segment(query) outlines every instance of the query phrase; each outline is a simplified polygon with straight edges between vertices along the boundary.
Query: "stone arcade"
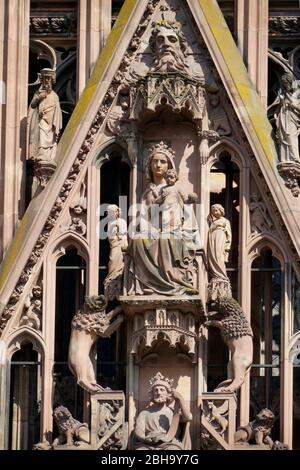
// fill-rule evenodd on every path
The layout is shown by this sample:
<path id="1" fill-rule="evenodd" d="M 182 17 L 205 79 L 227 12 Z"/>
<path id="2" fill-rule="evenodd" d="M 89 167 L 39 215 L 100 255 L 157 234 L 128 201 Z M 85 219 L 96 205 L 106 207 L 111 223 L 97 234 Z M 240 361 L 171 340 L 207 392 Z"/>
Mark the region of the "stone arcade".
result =
<path id="1" fill-rule="evenodd" d="M 55 2 L 13 1 L 6 6 L 9 18 L 16 12 L 24 26 L 18 30 L 17 53 L 25 43 L 17 85 L 8 66 L 5 74 L 7 97 L 3 112 L 11 124 L 18 123 L 20 137 L 0 135 L 3 154 L 2 222 L 0 296 L 0 448 L 52 450 L 148 450 L 255 449 L 264 450 L 300 448 L 299 342 L 300 338 L 300 218 L 298 197 L 300 193 L 299 130 L 300 112 L 298 31 L 289 17 L 300 23 L 300 13 L 294 16 L 293 1 L 274 16 L 272 0 L 236 2 L 193 0 L 68 1 L 58 10 Z M 292 53 L 278 52 L 278 45 L 286 34 Z M 269 104 L 267 108 L 268 33 L 270 38 L 269 65 Z M 122 5 L 114 27 L 110 33 L 111 14 Z M 17 168 L 12 186 L 9 165 Z M 29 99 L 25 98 L 29 63 Z M 135 461 L 126 456 L 122 462 L 132 466 Z"/>

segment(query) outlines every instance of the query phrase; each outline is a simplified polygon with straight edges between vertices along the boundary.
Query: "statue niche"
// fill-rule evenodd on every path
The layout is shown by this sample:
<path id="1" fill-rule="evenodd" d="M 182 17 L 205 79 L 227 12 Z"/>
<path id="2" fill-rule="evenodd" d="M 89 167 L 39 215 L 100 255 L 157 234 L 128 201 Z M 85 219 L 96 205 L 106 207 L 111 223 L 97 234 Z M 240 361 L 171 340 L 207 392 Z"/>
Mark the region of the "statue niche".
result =
<path id="1" fill-rule="evenodd" d="M 193 278 L 193 266 L 196 253 L 202 250 L 198 226 L 190 203 L 194 202 L 197 196 L 193 193 L 185 197 L 176 185 L 177 175 L 173 162 L 174 151 L 162 142 L 151 147 L 146 165 L 146 174 L 148 185 L 142 197 L 136 231 L 130 240 L 127 252 L 126 273 L 126 287 L 127 295 L 145 295 L 154 294 L 171 296 L 178 295 L 193 295 L 199 294 Z"/>

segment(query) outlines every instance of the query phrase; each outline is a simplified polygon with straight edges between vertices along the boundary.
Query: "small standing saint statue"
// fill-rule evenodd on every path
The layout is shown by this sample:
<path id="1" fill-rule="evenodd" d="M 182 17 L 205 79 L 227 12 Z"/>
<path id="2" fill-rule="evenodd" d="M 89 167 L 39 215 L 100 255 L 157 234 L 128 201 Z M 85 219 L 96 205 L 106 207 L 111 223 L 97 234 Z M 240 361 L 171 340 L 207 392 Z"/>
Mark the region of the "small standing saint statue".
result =
<path id="1" fill-rule="evenodd" d="M 208 238 L 208 246 L 207 253 L 209 269 L 209 279 L 210 277 L 209 288 L 210 300 L 213 300 L 218 297 L 231 297 L 231 290 L 230 281 L 227 275 L 226 266 L 228 259 L 232 238 L 231 228 L 229 220 L 224 217 L 225 211 L 223 207 L 219 204 L 215 204 L 211 206 L 211 211 L 209 217 L 209 222 L 210 224 Z"/>
<path id="2" fill-rule="evenodd" d="M 281 163 L 292 163 L 296 162 L 300 163 L 299 148 L 298 138 L 300 131 L 300 90 L 293 78 L 291 74 L 284 74 L 281 79 L 281 88 L 278 99 L 279 108 L 276 117 L 277 131 L 277 135 L 279 146 L 279 158 Z"/>
<path id="3" fill-rule="evenodd" d="M 45 68 L 40 71 L 41 84 L 40 88 L 34 95 L 30 105 L 29 119 L 29 158 L 38 161 L 53 161 L 55 157 L 59 134 L 62 127 L 62 114 L 58 96 L 52 89 L 56 79 L 56 75 L 53 69 Z"/>
<path id="4" fill-rule="evenodd" d="M 112 204 L 107 207 L 108 220 L 108 230 L 107 232 L 110 245 L 110 252 L 108 268 L 108 273 L 104 281 L 105 293 L 106 297 L 110 300 L 113 300 L 121 294 L 122 284 L 122 279 L 124 267 L 124 252 L 127 248 L 127 224 L 125 220 L 121 218 L 122 213 L 120 208 L 116 205 Z"/>

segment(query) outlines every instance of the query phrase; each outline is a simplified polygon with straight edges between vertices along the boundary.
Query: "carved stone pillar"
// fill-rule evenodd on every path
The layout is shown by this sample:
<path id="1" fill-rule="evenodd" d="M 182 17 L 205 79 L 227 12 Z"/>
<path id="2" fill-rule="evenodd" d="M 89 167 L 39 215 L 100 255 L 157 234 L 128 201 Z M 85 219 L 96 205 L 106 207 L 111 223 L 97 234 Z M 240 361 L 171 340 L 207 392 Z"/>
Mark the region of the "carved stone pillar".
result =
<path id="1" fill-rule="evenodd" d="M 26 145 L 26 131 L 28 80 L 29 33 L 30 0 L 0 0 L 0 105 L 0 152 L 1 156 L 0 173 L 0 216 L 0 261 L 13 237 L 16 224 L 24 209 L 24 190 L 22 184 Z"/>
<path id="2" fill-rule="evenodd" d="M 237 26 L 238 46 L 243 56 L 245 64 L 247 65 L 250 77 L 260 96 L 264 107 L 267 107 L 268 67 L 268 20 L 269 0 L 240 0 L 236 2 L 237 8 Z"/>
<path id="3" fill-rule="evenodd" d="M 79 98 L 91 74 L 94 65 L 106 41 L 108 35 L 111 29 L 111 20 L 112 4 L 111 0 L 80 0 L 79 3 L 78 22 L 79 26 L 78 35 L 78 51 L 77 74 L 78 79 L 77 88 L 77 97 Z"/>

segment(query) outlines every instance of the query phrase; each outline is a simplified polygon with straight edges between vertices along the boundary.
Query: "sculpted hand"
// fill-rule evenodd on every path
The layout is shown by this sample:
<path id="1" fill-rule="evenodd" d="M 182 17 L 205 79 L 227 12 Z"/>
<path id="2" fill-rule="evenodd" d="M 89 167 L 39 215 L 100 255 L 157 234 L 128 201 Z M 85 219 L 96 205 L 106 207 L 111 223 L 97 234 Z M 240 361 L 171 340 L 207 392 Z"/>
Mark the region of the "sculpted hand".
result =
<path id="1" fill-rule="evenodd" d="M 207 161 L 209 157 L 209 149 L 208 140 L 203 138 L 200 144 L 200 150 L 199 148 L 200 154 L 200 159 L 202 164 L 205 164 Z"/>
<path id="2" fill-rule="evenodd" d="M 183 398 L 181 394 L 176 390 L 173 390 L 173 397 L 174 399 L 178 399 L 179 401 L 183 400 Z"/>
<path id="3" fill-rule="evenodd" d="M 47 97 L 47 93 L 46 90 L 41 90 L 38 95 L 38 97 L 40 101 L 46 98 Z"/>

